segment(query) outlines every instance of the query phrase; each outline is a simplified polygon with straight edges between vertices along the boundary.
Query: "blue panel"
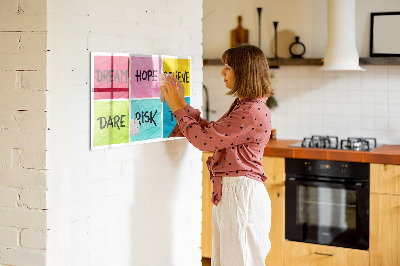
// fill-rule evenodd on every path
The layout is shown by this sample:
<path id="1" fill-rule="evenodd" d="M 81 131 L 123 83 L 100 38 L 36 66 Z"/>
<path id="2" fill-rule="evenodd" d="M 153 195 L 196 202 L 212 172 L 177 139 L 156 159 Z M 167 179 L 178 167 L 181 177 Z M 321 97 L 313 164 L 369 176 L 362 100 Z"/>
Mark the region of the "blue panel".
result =
<path id="1" fill-rule="evenodd" d="M 130 142 L 145 140 L 156 139 L 162 138 L 162 104 L 159 99 L 144 99 L 142 100 L 131 100 L 131 121 L 130 128 Z"/>
<path id="2" fill-rule="evenodd" d="M 176 121 L 172 114 L 171 110 L 166 103 L 167 102 L 163 102 L 163 138 L 168 138 L 169 136 L 176 124 Z M 190 104 L 190 97 L 185 97 L 186 102 L 189 104 Z"/>

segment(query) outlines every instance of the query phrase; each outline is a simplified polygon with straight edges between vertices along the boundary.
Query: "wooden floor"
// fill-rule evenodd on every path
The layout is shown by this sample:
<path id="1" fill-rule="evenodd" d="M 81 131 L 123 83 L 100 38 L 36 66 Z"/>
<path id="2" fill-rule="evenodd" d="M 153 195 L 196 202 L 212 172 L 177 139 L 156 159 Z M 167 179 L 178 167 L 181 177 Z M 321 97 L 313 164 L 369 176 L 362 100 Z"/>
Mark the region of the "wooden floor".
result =
<path id="1" fill-rule="evenodd" d="M 202 261 L 202 266 L 211 266 L 211 259 L 209 258 L 204 258 L 203 256 Z"/>

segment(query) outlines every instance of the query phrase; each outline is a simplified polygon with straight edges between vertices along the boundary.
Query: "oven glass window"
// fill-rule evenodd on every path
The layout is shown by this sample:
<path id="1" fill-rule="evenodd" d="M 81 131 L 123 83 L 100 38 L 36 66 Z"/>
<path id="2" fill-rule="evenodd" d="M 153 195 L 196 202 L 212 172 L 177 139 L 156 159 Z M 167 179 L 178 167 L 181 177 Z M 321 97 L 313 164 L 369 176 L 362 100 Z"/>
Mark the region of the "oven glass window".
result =
<path id="1" fill-rule="evenodd" d="M 297 222 L 299 224 L 303 224 L 342 229 L 356 229 L 356 191 L 342 188 L 317 187 L 309 186 L 298 186 L 297 197 L 298 209 Z"/>

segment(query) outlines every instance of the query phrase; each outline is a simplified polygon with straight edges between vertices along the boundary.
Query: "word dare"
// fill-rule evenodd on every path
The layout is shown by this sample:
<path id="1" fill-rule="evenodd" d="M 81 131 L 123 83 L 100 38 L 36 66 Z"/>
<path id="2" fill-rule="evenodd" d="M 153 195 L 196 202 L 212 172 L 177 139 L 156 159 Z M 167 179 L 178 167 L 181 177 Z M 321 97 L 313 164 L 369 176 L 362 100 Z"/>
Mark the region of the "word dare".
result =
<path id="1" fill-rule="evenodd" d="M 126 115 L 120 115 L 122 116 L 117 115 L 113 117 L 109 115 L 108 119 L 105 117 L 98 117 L 100 118 L 96 119 L 100 121 L 100 129 L 109 128 L 109 126 L 113 127 L 117 127 L 119 131 L 120 129 L 120 127 L 125 127 L 124 123 L 125 123 L 124 117 L 125 119 Z"/>

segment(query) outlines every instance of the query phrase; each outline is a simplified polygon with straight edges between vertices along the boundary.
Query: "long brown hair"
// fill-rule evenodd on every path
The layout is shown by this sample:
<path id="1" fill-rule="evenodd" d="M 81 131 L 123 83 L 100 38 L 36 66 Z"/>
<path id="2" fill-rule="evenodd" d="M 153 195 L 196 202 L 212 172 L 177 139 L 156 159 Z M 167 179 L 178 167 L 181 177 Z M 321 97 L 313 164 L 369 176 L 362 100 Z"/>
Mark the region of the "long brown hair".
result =
<path id="1" fill-rule="evenodd" d="M 262 97 L 268 97 L 274 94 L 271 87 L 271 80 L 269 70 L 268 62 L 262 50 L 255 46 L 251 45 L 241 45 L 230 49 L 229 49 L 224 52 L 221 59 L 223 63 L 228 65 L 233 69 L 235 76 L 235 81 L 234 88 L 229 91 L 226 95 L 233 95 L 240 98 L 250 98 L 252 99 Z"/>

